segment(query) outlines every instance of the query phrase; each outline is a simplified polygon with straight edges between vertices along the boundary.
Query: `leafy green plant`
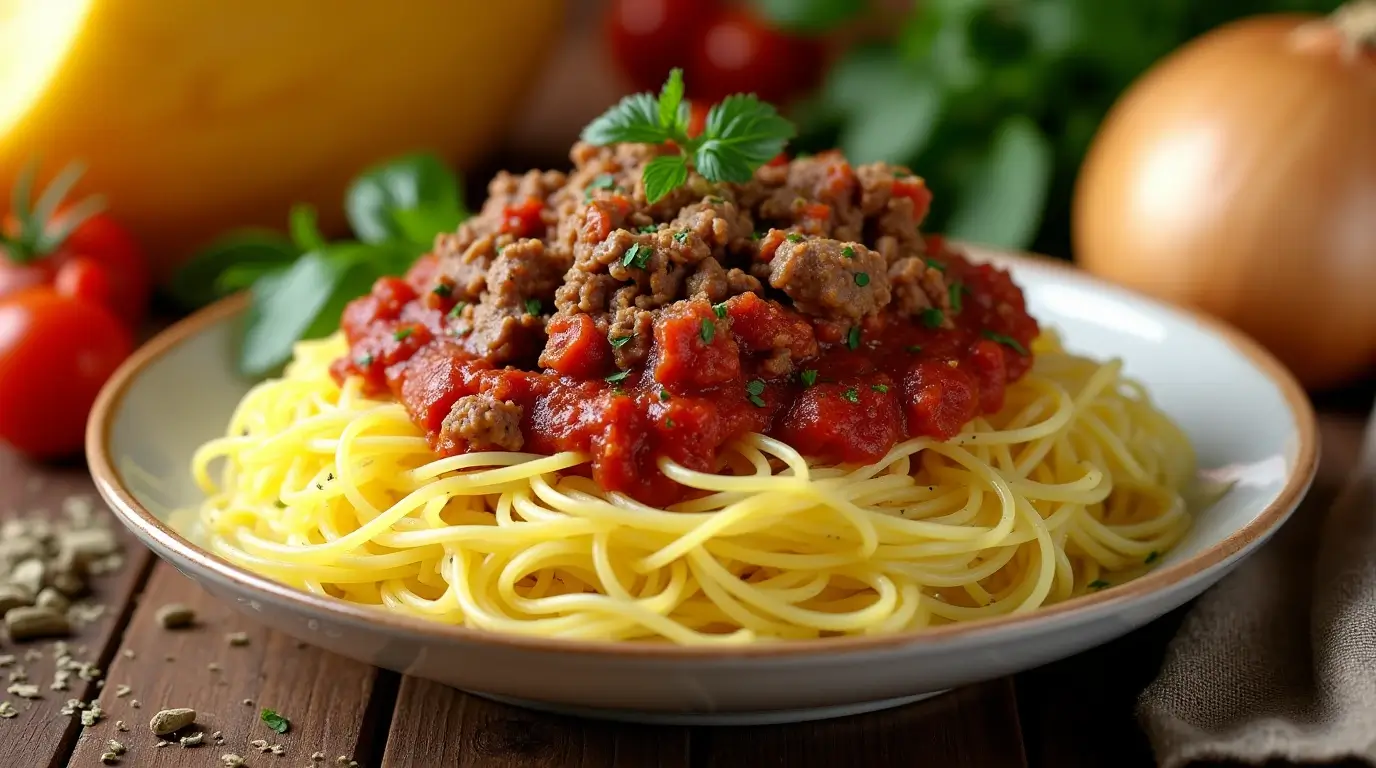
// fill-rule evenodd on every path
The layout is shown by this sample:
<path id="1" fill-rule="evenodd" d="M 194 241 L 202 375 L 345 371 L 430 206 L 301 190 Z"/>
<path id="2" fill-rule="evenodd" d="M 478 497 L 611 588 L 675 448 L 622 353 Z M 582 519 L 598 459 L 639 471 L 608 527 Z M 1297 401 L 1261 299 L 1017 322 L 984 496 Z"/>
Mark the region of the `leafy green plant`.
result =
<path id="1" fill-rule="evenodd" d="M 1097 127 L 1116 98 L 1154 62 L 1193 37 L 1227 20 L 1260 12 L 1283 11 L 1330 12 L 1337 0 L 919 0 L 893 41 L 856 47 L 838 60 L 818 94 L 796 109 L 801 134 L 794 146 L 810 150 L 839 146 L 854 162 L 886 161 L 904 164 L 926 178 L 935 195 L 929 228 L 962 238 L 1009 247 L 1033 247 L 1050 253 L 1069 254 L 1069 208 L 1075 175 Z M 816 18 L 841 13 L 842 4 L 817 1 Z"/>
<path id="2" fill-rule="evenodd" d="M 243 374 L 256 377 L 271 373 L 289 360 L 296 341 L 323 337 L 334 331 L 346 303 L 367 292 L 379 277 L 402 274 L 418 256 L 431 249 L 436 234 L 454 230 L 467 216 L 457 178 L 439 159 L 427 154 L 413 154 L 390 161 L 365 171 L 349 187 L 345 201 L 346 216 L 357 239 L 329 242 L 318 230 L 315 211 L 308 206 L 296 206 L 289 215 L 289 238 L 271 231 L 247 230 L 230 233 L 195 256 L 175 276 L 169 288 L 173 298 L 190 309 L 242 289 L 252 293 L 237 360 Z"/>

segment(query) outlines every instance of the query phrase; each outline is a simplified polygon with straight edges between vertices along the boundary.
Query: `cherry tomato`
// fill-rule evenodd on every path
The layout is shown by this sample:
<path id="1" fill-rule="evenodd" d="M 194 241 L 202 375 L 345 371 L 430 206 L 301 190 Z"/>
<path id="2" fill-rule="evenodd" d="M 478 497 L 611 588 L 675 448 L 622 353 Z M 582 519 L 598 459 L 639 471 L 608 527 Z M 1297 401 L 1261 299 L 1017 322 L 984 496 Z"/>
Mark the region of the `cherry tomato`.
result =
<path id="1" fill-rule="evenodd" d="M 49 286 L 36 286 L 0 299 L 0 404 L 0 439 L 36 459 L 60 458 L 81 452 L 87 416 L 100 388 L 117 367 L 133 350 L 133 337 L 120 320 L 105 306 L 62 295 Z"/>
<path id="2" fill-rule="evenodd" d="M 734 93 L 753 93 L 763 100 L 780 104 L 816 84 L 823 70 L 823 49 L 818 42 L 788 35 L 772 28 L 744 9 L 733 9 L 716 16 L 697 38 L 685 74 L 686 87 L 694 97 L 714 102 Z"/>
<path id="3" fill-rule="evenodd" d="M 83 222 L 49 253 L 35 255 L 28 261 L 17 261 L 12 258 L 0 259 L 0 297 L 33 285 L 53 282 L 66 262 L 75 258 L 83 258 L 101 266 L 110 285 L 105 300 L 114 313 L 131 327 L 136 327 L 144 316 L 151 293 L 151 278 L 141 247 L 123 227 L 106 214 L 96 214 Z M 4 233 L 10 237 L 18 237 L 21 225 L 12 214 L 6 214 L 4 222 Z"/>
<path id="4" fill-rule="evenodd" d="M 54 289 L 61 295 L 111 307 L 112 290 L 110 277 L 106 269 L 97 261 L 85 257 L 77 256 L 66 261 L 58 268 L 53 279 Z"/>
<path id="5" fill-rule="evenodd" d="M 719 14 L 718 4 L 713 0 L 612 0 L 605 19 L 607 41 L 618 67 L 628 78 L 635 91 L 658 92 L 673 67 L 684 65 L 684 52 L 690 49 L 701 36 L 702 29 Z M 687 79 L 688 88 L 693 88 L 693 80 Z"/>

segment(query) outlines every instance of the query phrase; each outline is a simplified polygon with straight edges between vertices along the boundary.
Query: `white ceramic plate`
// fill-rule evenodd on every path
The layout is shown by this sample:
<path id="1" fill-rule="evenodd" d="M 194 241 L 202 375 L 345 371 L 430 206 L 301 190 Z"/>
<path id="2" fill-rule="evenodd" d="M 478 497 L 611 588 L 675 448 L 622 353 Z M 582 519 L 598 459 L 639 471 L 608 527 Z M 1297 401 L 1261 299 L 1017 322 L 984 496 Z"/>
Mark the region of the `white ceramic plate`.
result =
<path id="1" fill-rule="evenodd" d="M 273 628 L 349 657 L 496 698 L 564 712 L 629 720 L 711 723 L 762 723 L 850 714 L 900 703 L 952 687 L 1003 676 L 1066 657 L 1123 635 L 1193 598 L 1233 568 L 1276 530 L 1306 492 L 1316 466 L 1316 432 L 1311 406 L 1293 378 L 1268 354 L 1233 330 L 1087 277 L 1057 262 L 976 250 L 973 255 L 1011 268 L 1038 320 L 1061 331 L 1068 348 L 1097 356 L 1124 358 L 1127 372 L 1145 382 L 1158 403 L 1184 427 L 1198 451 L 1202 473 L 1233 488 L 1209 507 L 1193 510 L 1198 521 L 1186 539 L 1149 574 L 1132 582 L 1024 615 L 888 637 L 846 638 L 730 649 L 714 649 L 529 639 L 423 622 L 300 592 L 241 569 L 203 550 L 174 531 L 166 519 L 169 509 L 194 507 L 200 497 L 187 472 L 189 458 L 197 445 L 219 434 L 248 384 L 233 373 L 232 346 L 236 321 L 247 303 L 241 299 L 226 300 L 169 329 L 134 355 L 107 385 L 92 414 L 87 452 L 98 488 L 124 523 L 159 555 L 217 596 Z"/>

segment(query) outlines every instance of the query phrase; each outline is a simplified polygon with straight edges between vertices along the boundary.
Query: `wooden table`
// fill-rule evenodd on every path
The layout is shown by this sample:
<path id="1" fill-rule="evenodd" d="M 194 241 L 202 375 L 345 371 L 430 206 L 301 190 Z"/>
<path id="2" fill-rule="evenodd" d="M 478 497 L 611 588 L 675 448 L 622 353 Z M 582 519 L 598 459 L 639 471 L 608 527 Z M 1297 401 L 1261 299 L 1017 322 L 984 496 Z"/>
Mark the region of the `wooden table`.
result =
<path id="1" fill-rule="evenodd" d="M 126 536 L 128 560 L 124 569 L 97 582 L 98 596 L 108 610 L 69 641 L 79 660 L 91 659 L 104 671 L 104 684 L 74 678 L 69 692 L 48 691 L 52 673 L 51 643 L 7 644 L 0 653 L 14 653 L 43 691 L 38 701 L 6 697 L 21 710 L 16 718 L 0 720 L 0 768 L 98 766 L 111 738 L 128 747 L 119 765 L 216 768 L 228 752 L 244 757 L 246 766 L 337 766 L 341 755 L 366 768 L 450 766 L 520 768 L 602 767 L 731 768 L 1034 766 L 1053 768 L 1152 766 L 1150 750 L 1131 716 L 1136 695 L 1155 673 L 1167 642 L 1180 618 L 1179 611 L 1119 641 L 1062 662 L 890 711 L 818 723 L 750 728 L 693 728 L 626 726 L 539 714 L 477 698 L 446 687 L 347 660 L 262 628 L 208 595 Z M 0 453 L 0 517 L 56 510 L 70 495 L 94 495 L 84 468 L 40 468 Z M 1323 404 L 1324 464 L 1308 509 L 1330 496 L 1355 454 L 1370 394 L 1356 393 Z M 204 747 L 156 746 L 147 724 L 154 711 L 171 707 L 193 707 L 208 735 Z M 167 602 L 186 602 L 198 611 L 197 627 L 175 632 L 160 628 L 154 613 Z M 58 711 L 68 698 L 97 698 L 107 717 L 90 728 Z M 270 707 L 290 719 L 291 731 L 279 737 L 259 720 L 259 707 Z M 258 738 L 285 747 L 285 755 L 261 753 L 249 744 Z M 246 645 L 230 646 L 225 635 L 242 631 L 250 638 Z M 23 660 L 28 646 L 40 651 L 42 659 Z M 222 745 L 208 737 L 219 730 Z"/>

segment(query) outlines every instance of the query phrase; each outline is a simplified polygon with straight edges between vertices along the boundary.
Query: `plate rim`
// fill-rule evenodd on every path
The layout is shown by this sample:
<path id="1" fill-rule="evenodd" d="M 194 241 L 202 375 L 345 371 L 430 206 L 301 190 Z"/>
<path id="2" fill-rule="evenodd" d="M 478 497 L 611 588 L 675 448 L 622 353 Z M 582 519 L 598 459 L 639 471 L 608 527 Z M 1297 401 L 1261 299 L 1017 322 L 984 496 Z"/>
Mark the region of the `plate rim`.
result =
<path id="1" fill-rule="evenodd" d="M 253 573 L 185 539 L 141 505 L 123 483 L 109 450 L 112 427 L 124 396 L 144 368 L 205 329 L 246 309 L 250 296 L 245 292 L 226 297 L 171 325 L 142 345 L 118 368 L 99 393 L 88 420 L 85 439 L 88 465 L 97 489 L 121 521 L 156 551 L 161 549 L 235 587 L 261 593 L 296 609 L 410 634 L 429 641 L 456 642 L 588 657 L 631 657 L 651 659 L 754 660 L 904 650 L 997 633 L 1012 628 L 1034 629 L 1039 625 L 1150 597 L 1190 582 L 1268 538 L 1304 497 L 1318 467 L 1317 421 L 1310 399 L 1291 372 L 1260 344 L 1223 321 L 1185 307 L 1173 305 L 1091 275 L 1066 262 L 1046 256 L 976 245 L 960 244 L 975 259 L 1056 271 L 1148 304 L 1153 310 L 1193 321 L 1244 357 L 1281 392 L 1299 433 L 1294 466 L 1277 497 L 1251 521 L 1208 548 L 1183 561 L 1159 568 L 1113 589 L 1077 597 L 1030 612 L 887 635 L 837 637 L 803 641 L 717 647 L 533 637 L 434 622 L 305 592 Z"/>

